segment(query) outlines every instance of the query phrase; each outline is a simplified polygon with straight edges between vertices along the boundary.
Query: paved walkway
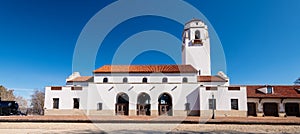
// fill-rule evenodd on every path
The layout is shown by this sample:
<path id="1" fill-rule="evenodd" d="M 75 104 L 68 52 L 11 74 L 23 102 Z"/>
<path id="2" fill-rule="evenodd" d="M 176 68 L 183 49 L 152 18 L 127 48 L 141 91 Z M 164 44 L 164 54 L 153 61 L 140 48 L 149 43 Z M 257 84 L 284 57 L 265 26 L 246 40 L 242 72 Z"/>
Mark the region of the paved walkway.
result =
<path id="1" fill-rule="evenodd" d="M 25 133 L 29 134 L 54 133 L 72 134 L 75 133 L 81 134 L 86 133 L 98 133 L 102 134 L 105 133 L 114 134 L 127 133 L 125 134 L 132 133 L 146 134 L 159 133 L 177 134 L 184 133 L 191 133 L 214 134 L 218 133 L 227 134 L 243 134 L 266 133 L 274 134 L 281 133 L 285 134 L 290 133 L 299 133 L 300 129 L 300 125 L 251 125 L 229 124 L 175 124 L 157 123 L 153 124 L 145 123 L 50 123 L 14 122 L 2 122 L 0 125 L 0 134 L 6 134 Z"/>
<path id="2" fill-rule="evenodd" d="M 203 117 L 192 117 L 194 116 L 185 117 L 160 116 L 155 117 L 151 116 L 0 116 L 0 122 L 75 122 L 80 123 L 78 122 L 85 123 L 178 123 L 190 123 L 195 124 L 193 123 L 212 124 L 275 124 L 296 125 L 300 125 L 300 117 L 217 117 L 216 119 L 212 119 Z"/>

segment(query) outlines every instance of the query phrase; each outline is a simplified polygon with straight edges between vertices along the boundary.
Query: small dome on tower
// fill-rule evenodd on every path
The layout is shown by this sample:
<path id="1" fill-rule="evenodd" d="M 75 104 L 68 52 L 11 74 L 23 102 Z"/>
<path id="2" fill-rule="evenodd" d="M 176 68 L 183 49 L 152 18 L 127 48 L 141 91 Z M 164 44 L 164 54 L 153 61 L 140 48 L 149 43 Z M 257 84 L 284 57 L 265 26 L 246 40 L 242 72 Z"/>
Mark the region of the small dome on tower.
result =
<path id="1" fill-rule="evenodd" d="M 201 27 L 205 29 L 207 29 L 207 27 L 203 21 L 199 19 L 193 18 L 193 19 L 189 21 L 186 23 L 185 24 L 184 29 L 188 29 L 194 27 Z"/>

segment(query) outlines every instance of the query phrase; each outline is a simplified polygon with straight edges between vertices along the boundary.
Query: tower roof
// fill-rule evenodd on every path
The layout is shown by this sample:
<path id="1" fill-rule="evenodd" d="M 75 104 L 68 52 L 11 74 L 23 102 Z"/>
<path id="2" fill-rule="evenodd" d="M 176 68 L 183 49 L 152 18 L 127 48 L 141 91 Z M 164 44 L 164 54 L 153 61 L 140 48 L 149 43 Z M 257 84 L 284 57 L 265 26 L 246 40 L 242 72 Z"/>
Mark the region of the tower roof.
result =
<path id="1" fill-rule="evenodd" d="M 193 22 L 204 22 L 202 20 L 195 18 L 193 18 L 193 19 L 185 23 L 185 25 L 190 23 Z"/>
<path id="2" fill-rule="evenodd" d="M 207 29 L 207 25 L 201 20 L 196 18 L 193 18 L 193 19 L 189 21 L 186 23 L 185 24 L 184 28 L 185 30 L 190 28 L 197 27 L 202 27 L 206 29 Z"/>

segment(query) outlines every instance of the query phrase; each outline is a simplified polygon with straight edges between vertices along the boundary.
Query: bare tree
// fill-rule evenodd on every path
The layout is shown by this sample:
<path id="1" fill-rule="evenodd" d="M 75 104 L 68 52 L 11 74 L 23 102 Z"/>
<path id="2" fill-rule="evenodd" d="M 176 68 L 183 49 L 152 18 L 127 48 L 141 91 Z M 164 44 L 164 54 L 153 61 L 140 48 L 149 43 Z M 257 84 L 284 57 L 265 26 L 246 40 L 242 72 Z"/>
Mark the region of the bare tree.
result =
<path id="1" fill-rule="evenodd" d="M 14 101 L 15 99 L 14 92 L 13 94 L 14 90 L 9 90 L 3 86 L 1 84 L 0 89 L 0 98 L 1 96 L 0 100 L 9 101 Z"/>
<path id="2" fill-rule="evenodd" d="M 300 77 L 293 83 L 296 85 L 300 85 Z"/>
<path id="3" fill-rule="evenodd" d="M 44 91 L 36 90 L 35 90 L 33 94 L 31 96 L 31 102 L 32 110 L 33 114 L 36 114 L 43 115 L 44 111 L 44 101 L 45 95 Z"/>
<path id="4" fill-rule="evenodd" d="M 22 113 L 26 113 L 27 111 L 28 103 L 26 99 L 21 96 L 17 96 L 15 100 L 18 104 L 19 105 L 19 109 Z"/>

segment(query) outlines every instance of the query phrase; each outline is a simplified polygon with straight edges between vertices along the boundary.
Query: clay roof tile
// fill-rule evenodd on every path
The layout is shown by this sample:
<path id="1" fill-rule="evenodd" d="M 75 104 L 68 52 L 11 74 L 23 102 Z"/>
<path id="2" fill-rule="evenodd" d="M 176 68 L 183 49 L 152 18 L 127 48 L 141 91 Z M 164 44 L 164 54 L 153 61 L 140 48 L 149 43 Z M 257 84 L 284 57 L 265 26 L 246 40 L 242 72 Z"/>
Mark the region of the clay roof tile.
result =
<path id="1" fill-rule="evenodd" d="M 101 67 L 95 70 L 94 69 L 94 73 L 197 73 L 197 70 L 193 67 L 190 65 L 105 65 Z"/>
<path id="2" fill-rule="evenodd" d="M 247 97 L 250 98 L 300 98 L 300 92 L 296 89 L 299 89 L 300 87 L 300 86 L 289 85 L 285 86 L 272 86 L 273 88 L 273 92 L 270 94 L 263 93 L 258 91 L 257 89 L 264 87 L 266 86 L 264 85 L 255 85 L 251 86 L 247 86 Z"/>
<path id="3" fill-rule="evenodd" d="M 67 81 L 68 82 L 91 82 L 93 77 L 91 76 L 79 76 L 81 77 L 77 77 L 71 80 Z"/>
<path id="4" fill-rule="evenodd" d="M 218 76 L 198 76 L 197 78 L 198 82 L 226 82 L 228 81 Z"/>

